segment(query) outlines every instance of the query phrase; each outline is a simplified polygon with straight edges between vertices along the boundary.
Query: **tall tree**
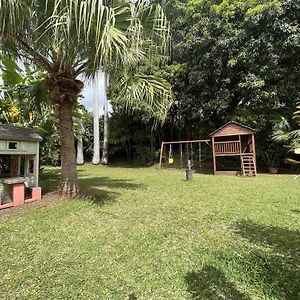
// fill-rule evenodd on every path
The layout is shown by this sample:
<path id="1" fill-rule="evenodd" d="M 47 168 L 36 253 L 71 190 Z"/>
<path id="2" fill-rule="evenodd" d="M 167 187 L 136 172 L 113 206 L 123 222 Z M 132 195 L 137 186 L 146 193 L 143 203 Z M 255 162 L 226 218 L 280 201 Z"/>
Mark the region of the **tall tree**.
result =
<path id="1" fill-rule="evenodd" d="M 94 130 L 93 153 L 93 157 L 92 162 L 94 165 L 98 165 L 100 162 L 100 142 L 99 121 L 99 107 L 100 103 L 99 94 L 99 81 L 101 77 L 99 74 L 101 72 L 97 72 L 97 73 L 94 79 L 93 90 L 93 110 Z"/>
<path id="2" fill-rule="evenodd" d="M 106 165 L 108 164 L 108 140 L 109 130 L 108 117 L 109 103 L 107 94 L 108 78 L 108 74 L 106 73 L 104 73 L 104 107 L 103 111 L 104 117 L 104 122 L 103 141 L 103 149 L 102 153 L 101 164 Z"/>
<path id="3" fill-rule="evenodd" d="M 272 0 L 268 1 L 256 0 L 188 0 L 162 0 L 168 18 L 172 25 L 173 63 L 168 69 L 168 79 L 172 82 L 175 101 L 165 127 L 170 133 L 173 128 L 175 133 L 180 132 L 187 138 L 193 138 L 206 137 L 208 133 L 229 120 L 233 119 L 249 125 L 257 129 L 257 143 L 259 153 L 264 152 L 271 142 L 272 114 L 283 107 L 294 108 L 300 96 L 300 30 L 299 26 L 300 10 L 300 2 L 292 0 Z"/>
<path id="4" fill-rule="evenodd" d="M 83 143 L 84 126 L 83 121 L 83 112 L 80 111 L 80 115 L 81 115 L 79 120 L 78 121 L 78 129 L 77 146 L 77 156 L 76 161 L 77 165 L 83 165 L 84 163 Z"/>
<path id="5" fill-rule="evenodd" d="M 132 61 L 138 56 L 147 55 L 147 45 L 156 42 L 159 50 L 166 47 L 169 34 L 168 23 L 160 6 L 149 1 L 114 1 L 92 0 L 88 1 L 80 0 L 31 0 L 0 0 L 0 43 L 2 50 L 14 51 L 24 60 L 28 60 L 44 69 L 48 75 L 44 83 L 50 92 L 57 109 L 61 147 L 62 167 L 59 193 L 65 196 L 72 197 L 77 195 L 79 191 L 78 179 L 76 167 L 76 156 L 73 129 L 72 111 L 84 84 L 77 78 L 81 73 L 91 77 L 99 69 L 105 69 L 112 63 L 118 63 L 120 67 L 124 60 L 124 56 L 131 52 Z"/>

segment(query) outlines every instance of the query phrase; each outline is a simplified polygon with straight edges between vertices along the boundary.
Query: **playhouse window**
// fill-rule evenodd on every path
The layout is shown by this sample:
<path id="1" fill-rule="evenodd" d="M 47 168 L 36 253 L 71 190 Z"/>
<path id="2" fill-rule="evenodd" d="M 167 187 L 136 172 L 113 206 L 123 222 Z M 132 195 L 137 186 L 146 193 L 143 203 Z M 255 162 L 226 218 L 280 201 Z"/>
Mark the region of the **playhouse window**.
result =
<path id="1" fill-rule="evenodd" d="M 18 149 L 18 143 L 16 142 L 9 142 L 8 145 L 8 149 L 10 150 L 14 150 Z"/>
<path id="2" fill-rule="evenodd" d="M 28 165 L 28 172 L 29 174 L 33 174 L 34 172 L 34 160 L 30 159 L 32 160 L 29 160 Z"/>
<path id="3" fill-rule="evenodd" d="M 9 156 L 0 156 L 0 178 L 3 177 L 7 177 L 10 173 L 10 161 Z"/>

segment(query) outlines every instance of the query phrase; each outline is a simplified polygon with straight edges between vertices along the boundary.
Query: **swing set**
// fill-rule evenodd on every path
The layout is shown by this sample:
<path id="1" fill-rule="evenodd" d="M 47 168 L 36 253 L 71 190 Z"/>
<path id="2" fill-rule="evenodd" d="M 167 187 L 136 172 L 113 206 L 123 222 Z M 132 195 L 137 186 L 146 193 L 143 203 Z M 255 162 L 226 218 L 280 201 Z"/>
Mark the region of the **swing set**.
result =
<path id="1" fill-rule="evenodd" d="M 160 152 L 160 157 L 159 166 L 160 168 L 164 165 L 168 167 L 171 167 L 175 165 L 181 169 L 185 168 L 188 160 L 191 160 L 191 163 L 197 168 L 201 170 L 203 165 L 203 144 L 210 146 L 211 140 L 189 140 L 187 141 L 182 141 L 162 142 Z"/>
<path id="2" fill-rule="evenodd" d="M 200 169 L 202 173 L 206 166 L 202 165 L 207 162 L 206 158 L 209 156 L 212 163 L 213 170 L 213 174 L 251 176 L 256 176 L 257 172 L 256 161 L 255 138 L 254 140 L 255 130 L 247 126 L 234 121 L 230 121 L 219 128 L 210 134 L 210 139 L 202 140 L 176 141 L 166 142 L 162 142 L 160 152 L 160 156 L 159 167 L 165 166 L 175 168 L 185 168 L 189 159 L 196 169 Z M 206 144 L 210 146 L 209 153 L 207 151 L 207 147 L 202 146 Z M 236 160 L 235 161 L 233 166 L 228 158 Z M 239 158 L 239 163 L 238 163 L 235 158 Z M 227 160 L 227 166 L 225 163 Z"/>

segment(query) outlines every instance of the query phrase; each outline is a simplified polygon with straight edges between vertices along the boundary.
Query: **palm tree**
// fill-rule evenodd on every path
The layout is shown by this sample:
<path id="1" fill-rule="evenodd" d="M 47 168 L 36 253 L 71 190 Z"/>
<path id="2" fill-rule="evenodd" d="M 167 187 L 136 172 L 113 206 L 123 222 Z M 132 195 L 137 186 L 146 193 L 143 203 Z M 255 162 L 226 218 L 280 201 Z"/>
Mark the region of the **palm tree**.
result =
<path id="1" fill-rule="evenodd" d="M 59 188 L 59 193 L 65 196 L 72 197 L 77 195 L 79 191 L 78 179 L 76 167 L 76 153 L 74 143 L 72 112 L 73 108 L 84 85 L 77 77 L 81 74 L 91 77 L 100 69 L 105 70 L 113 63 L 122 66 L 125 56 L 130 53 L 133 61 L 137 56 L 147 56 L 149 46 L 156 42 L 158 51 L 166 48 L 169 35 L 169 27 L 161 7 L 151 1 L 141 0 L 134 1 L 76 0 L 0 0 L 0 44 L 3 51 L 7 49 L 16 53 L 21 58 L 41 67 L 47 74 L 44 84 L 51 93 L 52 100 L 56 107 L 59 124 L 62 162 L 61 178 Z"/>
<path id="2" fill-rule="evenodd" d="M 99 94 L 99 82 L 100 76 L 99 72 L 98 72 L 95 77 L 94 83 L 93 88 L 94 86 L 93 93 L 94 91 L 93 98 L 93 114 L 94 126 L 93 130 L 94 132 L 94 139 L 93 156 L 92 163 L 97 166 L 100 162 L 100 142 L 99 121 Z"/>
<path id="3" fill-rule="evenodd" d="M 77 145 L 77 156 L 76 161 L 77 165 L 83 165 L 84 163 L 83 143 L 83 135 L 84 131 L 83 120 L 83 112 L 79 112 L 81 113 L 81 116 L 79 120 L 78 121 L 78 128 Z"/>
<path id="4" fill-rule="evenodd" d="M 109 104 L 107 94 L 108 78 L 108 74 L 106 73 L 104 73 L 104 107 L 103 111 L 104 115 L 104 119 L 103 138 L 103 148 L 101 162 L 102 165 L 107 165 L 108 163 L 108 136 L 109 132 L 108 123 L 108 114 Z"/>

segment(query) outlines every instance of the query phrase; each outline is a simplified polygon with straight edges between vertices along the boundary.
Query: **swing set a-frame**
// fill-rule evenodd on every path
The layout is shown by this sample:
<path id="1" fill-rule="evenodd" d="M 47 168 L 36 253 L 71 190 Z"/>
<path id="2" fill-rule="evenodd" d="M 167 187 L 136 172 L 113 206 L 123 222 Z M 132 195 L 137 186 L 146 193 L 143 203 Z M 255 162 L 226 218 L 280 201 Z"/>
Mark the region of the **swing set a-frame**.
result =
<path id="1" fill-rule="evenodd" d="M 202 166 L 202 144 L 206 144 L 210 147 L 211 140 L 188 140 L 184 141 L 180 141 L 162 142 L 160 152 L 160 156 L 159 167 L 161 168 L 164 163 L 169 166 L 173 165 L 174 161 L 174 147 L 177 146 L 179 154 L 179 164 L 180 168 L 185 168 L 188 160 L 195 164 L 197 162 L 201 170 Z"/>

